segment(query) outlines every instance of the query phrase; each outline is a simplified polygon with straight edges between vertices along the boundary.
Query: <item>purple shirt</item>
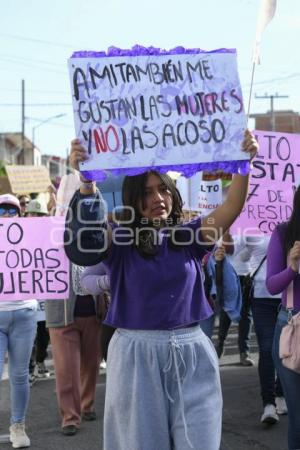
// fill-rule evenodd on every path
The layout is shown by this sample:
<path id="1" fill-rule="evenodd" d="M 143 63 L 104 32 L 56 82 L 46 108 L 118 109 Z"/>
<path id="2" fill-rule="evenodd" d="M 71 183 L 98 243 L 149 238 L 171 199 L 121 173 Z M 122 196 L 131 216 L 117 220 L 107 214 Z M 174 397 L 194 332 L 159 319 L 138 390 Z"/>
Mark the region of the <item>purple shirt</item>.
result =
<path id="1" fill-rule="evenodd" d="M 284 238 L 285 226 L 284 229 L 282 224 L 280 229 L 277 227 L 272 234 L 268 247 L 267 258 L 267 275 L 266 284 L 267 288 L 272 295 L 282 293 L 282 305 L 287 306 L 287 288 L 291 281 L 293 281 L 294 307 L 296 311 L 300 311 L 300 275 L 287 266 L 286 253 L 284 247 Z"/>
<path id="2" fill-rule="evenodd" d="M 170 249 L 167 243 L 167 237 L 163 235 L 156 255 L 151 258 L 143 258 L 133 245 L 120 245 L 112 243 L 108 257 L 104 262 L 110 273 L 111 295 L 111 303 L 105 323 L 110 326 L 131 329 L 156 330 L 165 330 L 190 325 L 211 316 L 212 311 L 205 297 L 203 283 L 204 277 L 201 265 L 201 261 L 209 246 L 203 246 L 201 233 L 198 233 L 198 241 L 177 249 Z M 96 293 L 99 289 L 96 282 L 96 277 L 90 276 L 97 273 L 97 265 L 85 270 L 82 279 L 82 285 L 92 293 Z M 199 229 L 201 221 L 199 218 L 184 225 L 194 232 Z M 116 235 L 122 234 L 122 230 L 118 227 L 115 231 Z"/>

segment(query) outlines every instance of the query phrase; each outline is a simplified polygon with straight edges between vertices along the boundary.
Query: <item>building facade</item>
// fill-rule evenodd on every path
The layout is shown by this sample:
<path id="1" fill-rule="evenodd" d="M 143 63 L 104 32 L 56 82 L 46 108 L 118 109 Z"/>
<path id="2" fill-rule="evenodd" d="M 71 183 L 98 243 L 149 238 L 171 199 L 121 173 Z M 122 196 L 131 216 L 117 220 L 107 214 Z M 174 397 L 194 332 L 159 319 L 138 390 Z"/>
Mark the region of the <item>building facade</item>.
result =
<path id="1" fill-rule="evenodd" d="M 3 166 L 10 164 L 13 165 L 41 165 L 41 153 L 38 148 L 33 146 L 32 142 L 26 137 L 22 138 L 22 133 L 17 132 L 15 133 L 0 133 L 0 160 Z"/>
<path id="2" fill-rule="evenodd" d="M 267 113 L 259 114 L 253 114 L 249 117 L 255 119 L 255 124 L 254 128 L 257 130 L 269 131 L 273 131 L 285 133 L 300 133 L 300 114 L 291 110 L 283 110 L 279 111 L 268 111 Z"/>

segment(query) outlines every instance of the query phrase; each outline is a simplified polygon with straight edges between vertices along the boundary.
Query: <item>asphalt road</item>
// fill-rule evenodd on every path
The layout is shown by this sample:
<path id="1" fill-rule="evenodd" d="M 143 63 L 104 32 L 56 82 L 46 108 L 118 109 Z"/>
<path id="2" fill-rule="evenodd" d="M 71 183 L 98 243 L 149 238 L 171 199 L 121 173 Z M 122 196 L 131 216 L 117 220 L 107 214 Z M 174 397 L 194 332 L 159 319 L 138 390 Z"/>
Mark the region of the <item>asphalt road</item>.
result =
<path id="1" fill-rule="evenodd" d="M 240 367 L 236 347 L 236 329 L 233 328 L 228 339 L 225 356 L 221 359 L 220 364 L 224 401 L 222 446 L 220 450 L 287 450 L 286 438 L 287 430 L 287 416 L 281 416 L 279 424 L 269 427 L 260 425 L 260 419 L 262 408 L 259 391 L 257 368 L 257 349 L 253 337 L 253 355 L 256 362 L 256 367 Z M 105 374 L 101 374 L 97 385 L 96 404 L 96 411 L 99 418 L 94 422 L 84 422 L 80 430 L 75 436 L 65 437 L 60 432 L 60 420 L 56 402 L 54 379 L 40 380 L 32 387 L 30 405 L 27 420 L 27 428 L 31 441 L 31 450 L 102 450 L 102 425 L 105 385 Z M 1 384 L 0 396 L 0 435 L 7 434 L 9 423 L 9 390 L 8 381 L 4 380 Z M 0 450 L 11 449 L 10 444 L 0 443 Z M 47 365 L 52 365 L 50 360 Z"/>

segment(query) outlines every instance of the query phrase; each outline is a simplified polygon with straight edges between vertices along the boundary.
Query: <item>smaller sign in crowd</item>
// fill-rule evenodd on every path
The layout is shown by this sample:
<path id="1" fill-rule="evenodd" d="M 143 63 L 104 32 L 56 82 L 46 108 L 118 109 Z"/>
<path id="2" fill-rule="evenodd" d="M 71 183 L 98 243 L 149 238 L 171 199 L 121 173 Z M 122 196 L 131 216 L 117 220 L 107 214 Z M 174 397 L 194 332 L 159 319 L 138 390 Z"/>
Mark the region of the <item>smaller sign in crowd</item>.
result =
<path id="1" fill-rule="evenodd" d="M 29 299 L 63 299 L 68 297 L 69 287 L 69 263 L 63 248 L 64 219 L 53 217 L 34 217 L 30 218 L 11 218 L 0 219 L 0 239 L 1 243 L 0 256 L 0 301 L 22 300 Z"/>

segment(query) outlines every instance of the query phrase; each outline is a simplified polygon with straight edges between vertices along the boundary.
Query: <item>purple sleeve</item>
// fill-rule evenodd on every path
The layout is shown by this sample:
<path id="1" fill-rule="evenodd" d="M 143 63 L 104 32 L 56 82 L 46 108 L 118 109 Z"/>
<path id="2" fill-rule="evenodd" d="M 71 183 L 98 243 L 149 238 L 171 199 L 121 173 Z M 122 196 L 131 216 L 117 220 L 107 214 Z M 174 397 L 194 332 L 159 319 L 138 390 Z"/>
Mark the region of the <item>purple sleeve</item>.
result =
<path id="1" fill-rule="evenodd" d="M 213 251 L 215 244 L 214 242 L 205 242 L 203 239 L 201 224 L 201 221 L 202 217 L 200 216 L 188 222 L 187 222 L 182 225 L 182 229 L 187 228 L 191 230 L 191 236 L 188 236 L 193 238 L 192 246 L 196 249 L 199 254 L 199 251 L 202 258 L 207 252 L 209 252 Z"/>
<path id="2" fill-rule="evenodd" d="M 81 284 L 83 288 L 93 295 L 102 294 L 103 290 L 99 285 L 98 281 L 100 277 L 107 277 L 109 282 L 109 278 L 107 274 L 107 271 L 104 264 L 101 262 L 96 265 L 88 267 L 85 269 L 81 277 Z"/>
<path id="3" fill-rule="evenodd" d="M 295 279 L 298 273 L 294 271 L 290 268 L 292 267 L 287 267 L 286 254 L 283 245 L 281 241 L 279 232 L 277 227 L 273 233 L 270 240 L 267 253 L 267 266 L 266 285 L 268 290 L 270 294 L 275 295 L 282 292 L 287 288 L 291 281 Z"/>

